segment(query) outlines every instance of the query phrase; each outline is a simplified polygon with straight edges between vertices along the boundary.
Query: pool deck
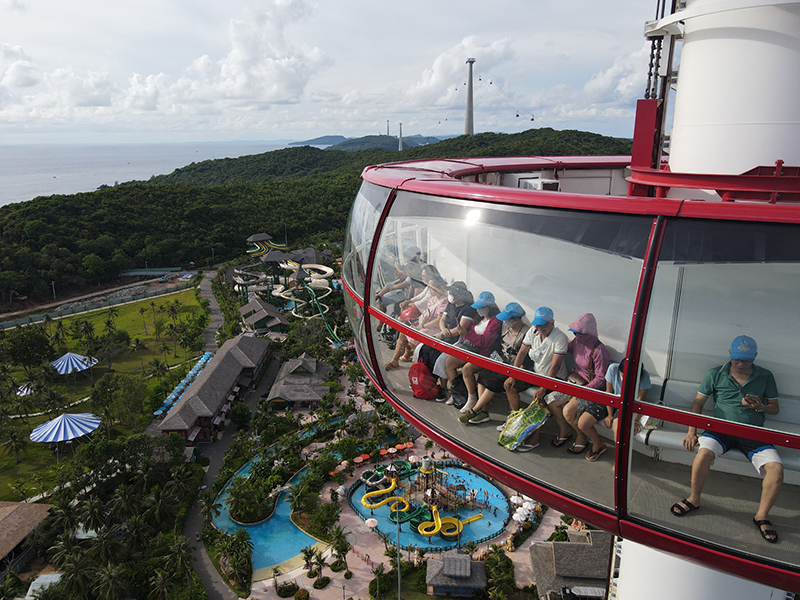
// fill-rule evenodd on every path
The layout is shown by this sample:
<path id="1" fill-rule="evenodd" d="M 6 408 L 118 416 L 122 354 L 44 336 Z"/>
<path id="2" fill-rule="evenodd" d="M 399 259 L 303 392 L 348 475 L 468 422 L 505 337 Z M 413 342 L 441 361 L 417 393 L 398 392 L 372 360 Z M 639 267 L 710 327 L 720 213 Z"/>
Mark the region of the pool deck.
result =
<path id="1" fill-rule="evenodd" d="M 344 579 L 344 570 L 336 574 L 327 568 L 323 573 L 332 579 L 326 588 L 318 591 L 313 588 L 313 579 L 308 577 L 299 558 L 280 563 L 282 570 L 289 569 L 276 578 L 278 584 L 288 581 L 293 581 L 309 591 L 311 598 L 315 600 L 337 600 L 351 598 L 358 600 L 369 600 L 368 584 L 373 578 L 372 569 L 377 563 L 384 562 L 388 571 L 388 559 L 384 555 L 384 546 L 377 534 L 366 529 L 360 516 L 343 500 L 339 523 L 348 533 L 348 539 L 354 547 L 347 556 L 347 562 L 353 576 L 350 580 Z M 560 522 L 560 512 L 550 509 L 546 513 L 542 523 L 535 533 L 514 552 L 507 553 L 514 563 L 517 585 L 521 587 L 534 583 L 529 551 L 531 543 L 546 540 Z M 250 598 L 255 600 L 279 599 L 269 567 L 267 578 L 253 583 Z M 507 528 L 507 532 L 486 543 L 479 545 L 479 549 L 487 547 L 492 543 L 502 543 L 515 527 L 513 520 Z M 356 469 L 354 476 L 345 483 L 349 486 L 365 471 L 373 467 L 370 463 Z M 321 498 L 330 499 L 330 489 L 336 485 L 329 481 L 321 493 Z M 437 557 L 438 553 L 427 553 L 426 557 Z M 330 549 L 324 553 L 330 563 Z M 424 445 L 426 438 L 420 438 L 417 443 Z M 434 450 L 439 457 L 441 450 Z M 297 563 L 292 569 L 293 560 Z"/>

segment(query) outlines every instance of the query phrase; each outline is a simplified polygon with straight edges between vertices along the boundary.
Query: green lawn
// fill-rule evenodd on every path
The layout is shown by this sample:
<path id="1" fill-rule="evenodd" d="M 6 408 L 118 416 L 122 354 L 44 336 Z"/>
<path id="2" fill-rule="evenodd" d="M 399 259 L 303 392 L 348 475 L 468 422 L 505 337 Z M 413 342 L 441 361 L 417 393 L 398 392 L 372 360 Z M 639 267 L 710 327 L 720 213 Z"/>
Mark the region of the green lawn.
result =
<path id="1" fill-rule="evenodd" d="M 165 355 L 158 348 L 161 341 L 168 341 L 167 363 L 172 367 L 184 362 L 184 352 L 179 346 L 175 357 L 173 341 L 162 333 L 160 340 L 156 340 L 153 328 L 153 312 L 149 302 L 153 299 L 148 299 L 139 302 L 118 306 L 118 313 L 114 320 L 117 328 L 126 330 L 133 339 L 137 337 L 146 344 L 146 349 L 137 353 L 127 352 L 118 357 L 112 365 L 115 372 L 130 375 L 142 375 L 142 361 L 146 368 L 149 361 L 157 357 L 164 361 Z M 19 479 L 26 481 L 28 494 L 32 496 L 41 492 L 40 486 L 33 478 L 34 474 L 40 474 L 45 488 L 50 488 L 55 480 L 55 469 L 57 457 L 46 444 L 32 442 L 28 439 L 29 429 L 23 418 L 13 419 L 9 427 L 18 428 L 23 431 L 28 442 L 25 450 L 20 453 L 20 462 L 4 448 L 0 448 L 0 500 L 20 501 L 20 497 L 12 490 L 11 485 Z M 107 365 L 100 362 L 92 368 L 92 379 L 85 373 L 78 373 L 59 378 L 55 383 L 68 399 L 70 403 L 90 395 L 92 383 L 108 372 Z M 159 312 L 159 307 L 177 299 L 181 302 L 180 313 L 182 319 L 199 303 L 192 289 L 175 294 L 156 298 L 156 318 L 165 325 L 172 321 L 165 312 Z M 97 334 L 101 336 L 107 315 L 105 310 L 64 318 L 67 329 L 72 320 L 84 318 L 93 323 Z M 64 410 L 70 413 L 92 412 L 88 402 L 83 402 Z M 128 435 L 133 428 L 122 425 L 112 428 L 112 435 Z M 45 415 L 30 418 L 31 429 L 50 419 Z M 81 353 L 78 343 L 69 337 L 66 344 L 68 351 Z M 69 445 L 60 458 L 62 463 L 71 461 L 73 451 Z M 19 383 L 26 379 L 22 369 L 13 369 L 12 374 Z M 143 305 L 147 310 L 144 323 L 138 310 Z M 149 419 L 146 415 L 140 424 L 139 431 L 143 429 Z M 149 389 L 156 385 L 156 380 L 148 380 Z M 105 435 L 105 429 L 97 429 L 97 434 Z M 55 324 L 50 322 L 49 328 L 52 333 Z M 194 357 L 191 352 L 187 358 L 191 362 Z M 148 334 L 144 333 L 145 324 Z"/>

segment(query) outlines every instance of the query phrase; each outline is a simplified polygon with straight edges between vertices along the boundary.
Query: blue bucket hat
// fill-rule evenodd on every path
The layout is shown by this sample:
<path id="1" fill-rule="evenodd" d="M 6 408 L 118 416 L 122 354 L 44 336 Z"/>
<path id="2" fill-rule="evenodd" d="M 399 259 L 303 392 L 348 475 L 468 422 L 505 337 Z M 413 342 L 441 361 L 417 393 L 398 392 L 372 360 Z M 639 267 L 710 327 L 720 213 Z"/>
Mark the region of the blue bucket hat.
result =
<path id="1" fill-rule="evenodd" d="M 552 310 L 548 307 L 540 307 L 536 312 L 532 321 L 532 325 L 544 325 L 549 322 L 554 321 L 554 314 Z"/>
<path id="2" fill-rule="evenodd" d="M 480 293 L 477 300 L 472 304 L 472 308 L 479 309 L 495 303 L 495 297 L 491 292 L 485 291 Z"/>
<path id="3" fill-rule="evenodd" d="M 496 318 L 501 321 L 505 321 L 511 318 L 518 318 L 522 317 L 525 313 L 524 309 L 516 302 L 510 302 L 505 306 L 503 311 L 496 315 Z"/>
<path id="4" fill-rule="evenodd" d="M 755 340 L 748 336 L 742 335 L 735 338 L 731 344 L 730 353 L 730 358 L 733 360 L 737 360 L 754 361 L 757 353 L 757 344 Z"/>

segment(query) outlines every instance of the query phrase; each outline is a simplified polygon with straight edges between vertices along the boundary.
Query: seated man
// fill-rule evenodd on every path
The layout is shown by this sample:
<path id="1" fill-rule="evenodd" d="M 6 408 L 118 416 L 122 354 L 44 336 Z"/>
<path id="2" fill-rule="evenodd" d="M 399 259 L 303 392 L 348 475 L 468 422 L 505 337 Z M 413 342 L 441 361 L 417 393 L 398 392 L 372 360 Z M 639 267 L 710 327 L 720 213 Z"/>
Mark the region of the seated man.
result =
<path id="1" fill-rule="evenodd" d="M 606 375 L 606 392 L 619 396 L 621 392 L 623 375 L 627 364 L 627 359 L 623 359 L 620 363 L 616 363 L 609 365 Z M 640 362 L 640 374 L 638 387 L 637 400 L 645 403 L 647 394 L 652 386 L 649 373 L 644 369 Z M 613 438 L 617 440 L 618 420 L 617 411 L 608 407 L 609 414 L 604 420 L 604 425 L 613 431 Z M 634 423 L 634 435 L 638 434 L 641 429 L 640 421 L 641 415 L 636 413 Z"/>
<path id="2" fill-rule="evenodd" d="M 564 379 L 567 374 L 567 368 L 564 361 L 569 347 L 567 336 L 555 326 L 553 310 L 547 307 L 540 307 L 536 312 L 532 321 L 532 326 L 525 335 L 523 342 L 513 364 L 518 368 L 522 367 L 527 356 L 532 362 L 532 371 L 539 375 L 560 379 Z M 532 386 L 510 377 L 505 380 L 504 387 L 511 410 L 518 410 L 521 402 L 519 392 Z M 568 425 L 559 411 L 555 416 L 559 426 L 559 436 L 556 445 L 561 445 L 571 437 Z M 549 390 L 540 386 L 534 393 L 534 401 L 543 405 L 550 402 L 554 395 L 548 395 Z M 538 446 L 538 431 L 531 437 L 530 446 Z M 502 431 L 502 424 L 497 430 Z"/>
<path id="3" fill-rule="evenodd" d="M 708 397 L 714 395 L 714 417 L 761 427 L 765 420 L 765 414 L 774 415 L 779 413 L 778 394 L 774 376 L 770 371 L 753 364 L 757 354 L 756 340 L 747 336 L 738 336 L 733 340 L 730 350 L 730 360 L 721 366 L 710 369 L 704 377 L 690 411 L 700 414 Z M 671 507 L 671 513 L 679 518 L 700 508 L 700 497 L 711 466 L 717 455 L 721 455 L 731 449 L 737 449 L 747 456 L 763 478 L 759 508 L 753 520 L 761 535 L 768 543 L 778 542 L 778 535 L 768 518 L 769 512 L 777 498 L 783 481 L 783 465 L 779 455 L 772 445 L 720 433 L 707 431 L 698 438 L 696 427 L 690 427 L 682 445 L 690 452 L 699 446 L 698 452 L 693 462 L 690 495 Z"/>
<path id="4" fill-rule="evenodd" d="M 402 253 L 407 262 L 402 267 L 398 267 L 398 272 L 402 272 L 403 277 L 389 282 L 375 294 L 375 299 L 384 313 L 389 306 L 397 304 L 413 297 L 423 290 L 425 286 L 422 276 L 423 263 L 421 258 L 422 252 L 417 246 L 411 246 Z"/>
<path id="5" fill-rule="evenodd" d="M 503 393 L 506 376 L 477 366 L 468 362 L 462 369 L 464 379 L 477 377 L 477 399 L 468 398 L 467 404 L 459 411 L 463 414 L 458 418 L 462 423 L 479 424 L 490 420 L 489 414 L 485 409 L 496 393 Z M 530 327 L 521 320 L 525 313 L 523 308 L 517 302 L 511 302 L 506 305 L 503 311 L 495 316 L 503 325 L 496 349 L 491 353 L 490 358 L 509 364 L 512 364 L 523 342 L 524 337 Z"/>

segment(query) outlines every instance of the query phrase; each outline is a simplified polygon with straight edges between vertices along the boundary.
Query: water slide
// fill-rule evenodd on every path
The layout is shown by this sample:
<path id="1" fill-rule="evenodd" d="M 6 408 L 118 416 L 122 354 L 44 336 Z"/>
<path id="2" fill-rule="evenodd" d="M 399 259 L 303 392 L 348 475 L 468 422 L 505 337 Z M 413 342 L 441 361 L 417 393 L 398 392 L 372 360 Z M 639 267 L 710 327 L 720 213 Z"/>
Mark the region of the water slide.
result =
<path id="1" fill-rule="evenodd" d="M 394 501 L 394 504 L 389 508 L 393 511 L 398 511 L 407 512 L 410 507 L 410 503 L 403 496 L 390 496 L 374 504 L 369 502 L 368 499 L 374 497 L 390 493 L 395 490 L 397 483 L 397 479 L 392 479 L 390 486 L 384 489 L 378 490 L 364 494 L 361 501 L 364 507 L 370 509 L 375 509 Z"/>
<path id="2" fill-rule="evenodd" d="M 418 527 L 418 532 L 425 537 L 430 537 L 440 532 L 444 537 L 454 537 L 460 534 L 464 526 L 468 524 L 483 518 L 482 514 L 478 514 L 461 521 L 453 517 L 447 517 L 441 518 L 439 515 L 438 506 L 433 505 L 431 509 L 433 521 L 428 521 L 421 523 Z"/>

